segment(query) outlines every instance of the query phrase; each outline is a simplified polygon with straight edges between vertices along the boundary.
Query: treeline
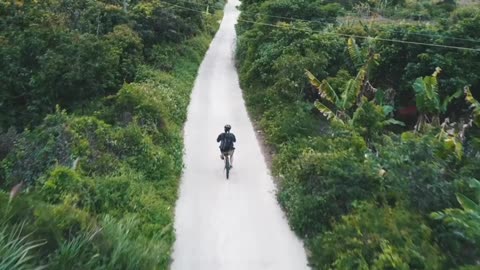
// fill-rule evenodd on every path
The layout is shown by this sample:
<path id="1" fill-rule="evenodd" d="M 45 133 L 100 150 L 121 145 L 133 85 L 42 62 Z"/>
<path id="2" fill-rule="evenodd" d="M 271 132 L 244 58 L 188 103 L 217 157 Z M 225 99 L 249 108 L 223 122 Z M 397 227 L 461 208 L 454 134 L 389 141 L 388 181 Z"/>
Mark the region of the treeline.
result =
<path id="1" fill-rule="evenodd" d="M 461 6 L 452 1 L 297 1 L 242 1 L 237 54 L 241 83 L 250 110 L 265 132 L 267 140 L 274 151 L 273 171 L 279 180 L 278 198 L 286 212 L 291 226 L 305 241 L 313 269 L 475 269 L 479 267 L 480 251 L 480 174 L 478 134 L 480 105 L 476 100 L 480 86 L 480 15 L 480 5 Z"/>
<path id="2" fill-rule="evenodd" d="M 204 13 L 191 11 L 191 4 L 185 1 L 89 0 L 82 1 L 50 0 L 46 1 L 0 1 L 0 138 L 0 269 L 110 269 L 168 269 L 173 241 L 173 212 L 182 165 L 182 130 L 191 89 L 200 63 L 221 18 L 224 1 L 195 1 L 196 8 Z"/>

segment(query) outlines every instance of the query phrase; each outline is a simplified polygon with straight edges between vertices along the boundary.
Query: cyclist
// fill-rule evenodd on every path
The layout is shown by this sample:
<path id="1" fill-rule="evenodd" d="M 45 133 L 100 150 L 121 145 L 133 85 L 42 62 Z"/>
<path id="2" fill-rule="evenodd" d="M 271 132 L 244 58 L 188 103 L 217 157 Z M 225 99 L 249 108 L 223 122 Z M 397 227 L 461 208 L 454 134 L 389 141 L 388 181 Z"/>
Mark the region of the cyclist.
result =
<path id="1" fill-rule="evenodd" d="M 234 134 L 230 132 L 231 128 L 232 127 L 228 124 L 224 126 L 224 132 L 218 135 L 217 140 L 217 142 L 221 142 L 219 147 L 221 152 L 220 156 L 223 161 L 225 155 L 229 155 L 230 157 L 230 162 L 231 166 L 233 163 L 233 159 L 234 149 L 235 151 L 234 143 L 236 142 L 236 138 Z"/>

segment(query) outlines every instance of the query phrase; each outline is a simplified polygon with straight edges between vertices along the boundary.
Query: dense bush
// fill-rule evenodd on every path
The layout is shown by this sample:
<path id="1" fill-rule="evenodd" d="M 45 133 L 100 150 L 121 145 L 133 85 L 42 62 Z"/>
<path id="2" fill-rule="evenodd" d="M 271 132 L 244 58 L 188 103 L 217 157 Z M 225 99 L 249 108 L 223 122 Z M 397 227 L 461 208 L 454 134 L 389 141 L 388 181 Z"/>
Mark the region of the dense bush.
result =
<path id="1" fill-rule="evenodd" d="M 430 228 L 424 224 L 421 218 L 402 208 L 384 208 L 369 204 L 360 204 L 351 214 L 344 216 L 340 222 L 336 223 L 331 231 L 312 240 L 313 252 L 311 261 L 314 267 L 318 269 L 435 269 L 441 269 L 444 260 L 438 247 L 432 243 L 432 233 Z"/>
<path id="2" fill-rule="evenodd" d="M 311 236 L 329 227 L 329 222 L 350 211 L 352 201 L 372 198 L 379 187 L 380 180 L 376 168 L 376 164 L 364 160 L 364 156 L 367 150 L 365 143 L 358 135 L 332 138 L 317 138 L 313 146 L 304 145 L 296 147 L 307 147 L 304 152 L 296 155 L 293 159 L 288 161 L 289 167 L 284 162 L 275 164 L 284 168 L 279 170 L 282 175 L 282 191 L 279 195 L 280 201 L 290 215 L 291 225 L 302 235 Z M 282 156 L 282 150 L 279 155 Z"/>
<path id="3" fill-rule="evenodd" d="M 170 59 L 177 54 L 172 48 L 202 33 L 214 33 L 217 22 L 214 12 L 222 7 L 221 2 L 200 0 L 198 9 L 204 5 L 210 4 L 211 15 L 192 11 L 184 1 L 159 2 L 143 1 L 124 1 L 123 5 L 117 1 L 44 1 L 27 1 L 19 3 L 2 0 L 0 18 L 0 62 L 5 63 L 0 66 L 1 91 L 0 102 L 0 127 L 6 129 L 13 125 L 18 129 L 39 124 L 46 114 L 54 112 L 57 104 L 68 110 L 86 107 L 94 99 L 116 93 L 124 83 L 134 81 L 138 67 L 146 59 L 152 64 L 170 71 L 173 67 Z"/>

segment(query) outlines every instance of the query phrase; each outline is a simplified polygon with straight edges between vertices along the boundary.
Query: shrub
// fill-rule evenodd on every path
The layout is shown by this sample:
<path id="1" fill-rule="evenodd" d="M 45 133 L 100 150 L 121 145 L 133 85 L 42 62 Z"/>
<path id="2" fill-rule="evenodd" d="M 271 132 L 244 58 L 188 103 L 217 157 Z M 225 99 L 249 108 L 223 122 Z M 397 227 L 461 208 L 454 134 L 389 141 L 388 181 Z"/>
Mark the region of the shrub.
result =
<path id="1" fill-rule="evenodd" d="M 48 202 L 53 204 L 66 203 L 72 206 L 81 208 L 92 211 L 95 211 L 95 188 L 92 181 L 82 177 L 69 168 L 61 167 L 57 167 L 50 172 L 42 186 L 40 188 L 40 193 L 43 199 Z"/>
<path id="2" fill-rule="evenodd" d="M 407 204 L 410 208 L 423 214 L 428 214 L 433 211 L 437 211 L 454 205 L 454 192 L 455 188 L 454 183 L 455 173 L 450 169 L 455 166 L 456 158 L 453 151 L 449 151 L 447 155 L 444 156 L 446 144 L 431 135 L 426 135 L 422 136 L 411 133 L 404 133 L 400 141 L 392 141 L 379 148 L 379 162 L 386 173 L 384 179 L 388 196 L 392 196 L 399 200 L 406 200 Z"/>
<path id="3" fill-rule="evenodd" d="M 450 252 L 450 256 L 455 265 L 469 264 L 473 267 L 479 265 L 478 258 L 480 255 L 480 249 L 478 248 L 480 241 L 480 181 L 471 178 L 468 182 L 470 187 L 473 191 L 473 197 L 469 198 L 462 194 L 457 194 L 456 198 L 463 209 L 453 208 L 446 209 L 440 212 L 431 213 L 432 218 L 442 221 L 446 226 L 445 231 L 441 232 L 439 237 L 446 250 Z"/>
<path id="4" fill-rule="evenodd" d="M 68 117 L 65 112 L 57 110 L 57 113 L 46 117 L 44 123 L 38 128 L 32 131 L 25 131 L 20 137 L 17 142 L 14 150 L 10 152 L 6 159 L 2 162 L 7 182 L 7 184 L 23 181 L 29 184 L 33 184 L 38 178 L 55 165 L 71 166 L 73 162 L 74 158 L 72 150 L 75 143 L 75 135 L 67 125 Z"/>
<path id="5" fill-rule="evenodd" d="M 312 135 L 314 134 L 313 130 L 315 125 L 317 123 L 311 114 L 312 106 L 306 103 L 302 104 L 296 104 L 288 106 L 288 105 L 265 112 L 260 122 L 267 135 L 267 141 L 273 145 L 278 146 L 301 136 Z"/>
<path id="6" fill-rule="evenodd" d="M 154 66 L 165 71 L 170 71 L 174 68 L 175 64 L 175 60 L 177 56 L 178 58 L 178 53 L 176 49 L 172 46 L 164 45 L 154 45 L 151 51 L 151 55 L 149 56 L 149 60 L 153 65 Z"/>
<path id="7" fill-rule="evenodd" d="M 381 207 L 371 204 L 360 203 L 352 213 L 343 217 L 339 222 L 334 225 L 332 230 L 318 236 L 312 240 L 312 250 L 311 263 L 317 269 L 437 269 L 441 269 L 444 260 L 439 249 L 431 240 L 431 231 L 419 216 L 399 207 L 393 208 Z"/>
<path id="8" fill-rule="evenodd" d="M 40 202 L 34 208 L 34 220 L 31 225 L 35 230 L 35 236 L 41 239 L 45 239 L 47 242 L 45 247 L 44 254 L 56 249 L 63 242 L 73 238 L 80 233 L 87 230 L 95 225 L 95 221 L 89 213 L 73 206 L 69 201 L 65 201 L 63 204 L 51 205 Z"/>
<path id="9" fill-rule="evenodd" d="M 378 174 L 378 168 L 374 162 L 365 159 L 365 143 L 357 134 L 351 137 L 327 138 L 318 138 L 325 140 L 321 145 L 325 148 L 314 149 L 306 148 L 290 162 L 289 167 L 282 171 L 282 180 L 279 195 L 280 202 L 285 208 L 293 228 L 302 236 L 311 236 L 329 227 L 330 222 L 351 210 L 351 203 L 357 200 L 372 199 L 380 189 L 380 178 Z M 281 151 L 280 155 L 288 154 Z"/>
<path id="10" fill-rule="evenodd" d="M 19 137 L 16 131 L 13 127 L 10 127 L 6 132 L 2 132 L 1 128 L 0 131 L 0 161 L 2 161 L 14 147 L 14 144 L 18 138 Z"/>

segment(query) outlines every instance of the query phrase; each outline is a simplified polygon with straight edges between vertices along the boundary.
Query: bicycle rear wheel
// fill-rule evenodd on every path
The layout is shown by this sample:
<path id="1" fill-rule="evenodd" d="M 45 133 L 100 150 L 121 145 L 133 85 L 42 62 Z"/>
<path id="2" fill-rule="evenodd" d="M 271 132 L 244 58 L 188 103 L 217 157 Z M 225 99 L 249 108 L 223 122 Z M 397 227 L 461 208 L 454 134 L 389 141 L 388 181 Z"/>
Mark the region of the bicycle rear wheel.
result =
<path id="1" fill-rule="evenodd" d="M 230 165 L 230 157 L 227 155 L 225 155 L 225 167 L 226 175 L 226 179 L 229 179 Z"/>

